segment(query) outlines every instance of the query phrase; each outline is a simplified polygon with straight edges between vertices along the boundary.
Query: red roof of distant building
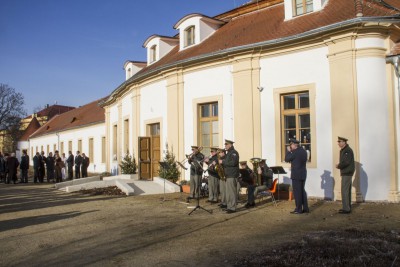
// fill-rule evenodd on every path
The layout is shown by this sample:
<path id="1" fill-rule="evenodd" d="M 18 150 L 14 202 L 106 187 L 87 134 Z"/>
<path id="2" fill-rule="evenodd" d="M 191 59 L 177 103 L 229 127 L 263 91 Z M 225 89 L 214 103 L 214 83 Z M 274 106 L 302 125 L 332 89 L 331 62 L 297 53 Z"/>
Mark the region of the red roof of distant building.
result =
<path id="1" fill-rule="evenodd" d="M 47 116 L 49 120 L 50 119 L 56 115 L 60 115 L 61 114 L 69 111 L 75 109 L 75 107 L 59 105 L 54 104 L 56 105 L 52 105 L 45 108 L 36 113 L 37 115 L 37 117 L 42 117 Z M 27 116 L 26 119 L 31 117 L 32 116 Z"/>
<path id="2" fill-rule="evenodd" d="M 19 141 L 27 141 L 29 138 L 29 136 L 39 129 L 41 126 L 36 117 L 33 117 L 33 118 L 27 127 L 24 131 L 23 135 L 20 137 Z"/>
<path id="3" fill-rule="evenodd" d="M 101 100 L 97 100 L 90 103 L 62 114 L 54 117 L 46 123 L 28 138 L 32 138 L 47 134 L 85 126 L 98 123 L 105 122 L 105 116 L 104 109 L 97 104 Z"/>

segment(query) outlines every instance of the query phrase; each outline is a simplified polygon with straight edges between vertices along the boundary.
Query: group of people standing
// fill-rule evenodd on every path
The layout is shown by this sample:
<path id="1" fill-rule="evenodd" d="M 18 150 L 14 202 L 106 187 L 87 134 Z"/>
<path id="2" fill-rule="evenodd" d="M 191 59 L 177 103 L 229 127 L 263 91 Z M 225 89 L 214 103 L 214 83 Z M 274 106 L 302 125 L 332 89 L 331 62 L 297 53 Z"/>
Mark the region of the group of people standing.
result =
<path id="1" fill-rule="evenodd" d="M 46 172 L 47 172 L 47 182 L 54 182 L 58 183 L 65 179 L 72 180 L 73 178 L 73 170 L 75 166 L 75 179 L 83 177 L 87 177 L 87 169 L 90 163 L 90 159 L 86 157 L 85 153 L 80 154 L 80 151 L 77 151 L 75 157 L 73 156 L 71 151 L 69 151 L 68 159 L 63 152 L 61 157 L 58 151 L 55 151 L 54 156 L 51 151 L 46 158 L 44 151 L 40 152 L 42 153 L 37 152 L 33 159 L 34 177 L 34 183 L 38 182 L 43 183 Z"/>
<path id="2" fill-rule="evenodd" d="M 207 163 L 209 197 L 208 202 L 214 203 L 218 203 L 218 194 L 220 194 L 220 202 L 219 206 L 228 213 L 235 213 L 239 194 L 240 187 L 247 187 L 247 195 L 248 193 L 246 208 L 250 208 L 255 206 L 254 199 L 260 191 L 268 189 L 272 186 L 273 173 L 266 163 L 265 159 L 261 160 L 256 173 L 247 166 L 247 161 L 239 161 L 239 154 L 233 146 L 234 142 L 226 139 L 224 149 L 212 147 L 211 149 L 210 156 L 206 158 L 200 151 L 199 146 L 191 146 L 192 150 L 192 154 L 188 156 L 188 163 L 191 165 L 190 170 L 190 194 L 187 200 L 188 201 L 199 196 L 201 178 L 204 172 L 203 163 Z M 295 203 L 295 209 L 290 213 L 295 214 L 310 213 L 305 185 L 307 175 L 307 170 L 306 165 L 308 160 L 308 156 L 306 150 L 300 146 L 300 141 L 290 138 L 285 157 L 285 162 L 291 163 L 291 172 L 290 177 L 292 181 L 292 186 Z M 338 211 L 342 214 L 347 214 L 351 212 L 351 195 L 352 177 L 355 171 L 354 153 L 347 143 L 347 139 L 343 137 L 338 137 L 338 143 L 340 150 L 339 162 L 336 166 L 340 171 L 342 179 L 342 202 L 343 208 Z M 258 173 L 261 177 L 261 181 L 255 183 L 255 178 Z"/>
<path id="3" fill-rule="evenodd" d="M 57 150 L 54 153 L 50 152 L 46 156 L 43 150 L 41 153 L 37 152 L 33 158 L 33 171 L 34 169 L 33 179 L 34 183 L 43 183 L 47 173 L 47 182 L 54 182 L 58 183 L 68 179 L 71 180 L 74 178 L 73 173 L 75 167 L 75 179 L 88 176 L 87 170 L 91 160 L 82 152 L 82 156 L 78 150 L 76 153 L 76 157 L 73 156 L 71 150 L 67 159 L 64 153 L 60 154 Z M 20 183 L 28 183 L 28 174 L 30 159 L 26 150 L 22 150 L 21 162 L 15 157 L 15 153 L 10 154 L 6 153 L 3 155 L 0 151 L 0 182 L 17 184 L 17 178 L 18 166 L 20 169 Z"/>
<path id="4" fill-rule="evenodd" d="M 6 184 L 12 183 L 16 184 L 17 182 L 17 171 L 19 166 L 21 170 L 21 182 L 26 183 L 28 182 L 27 178 L 27 174 L 29 166 L 29 158 L 24 150 L 22 158 L 21 156 L 21 162 L 15 157 L 15 153 L 4 153 L 4 156 L 0 151 L 0 182 L 4 182 Z"/>

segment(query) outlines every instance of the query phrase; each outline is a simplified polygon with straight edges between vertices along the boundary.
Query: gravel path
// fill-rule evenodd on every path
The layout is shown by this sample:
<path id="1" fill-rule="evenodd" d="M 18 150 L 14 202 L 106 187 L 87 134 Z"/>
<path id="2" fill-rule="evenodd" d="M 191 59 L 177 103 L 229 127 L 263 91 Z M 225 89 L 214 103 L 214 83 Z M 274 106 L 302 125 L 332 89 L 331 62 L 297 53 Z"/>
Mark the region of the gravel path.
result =
<path id="1" fill-rule="evenodd" d="M 352 228 L 363 230 L 400 232 L 400 205 L 385 203 L 364 203 L 354 205 L 353 213 L 349 215 L 337 214 L 341 203 L 314 200 L 310 201 L 311 214 L 295 215 L 288 213 L 295 207 L 293 202 L 281 201 L 276 208 L 267 200 L 248 210 L 240 207 L 235 214 L 226 214 L 215 205 L 211 205 L 202 200 L 200 204 L 206 209 L 211 210 L 212 214 L 199 209 L 188 215 L 196 203 L 184 204 L 185 194 L 180 193 L 168 194 L 163 202 L 164 195 L 154 195 L 127 197 L 115 196 L 94 196 L 77 193 L 71 194 L 55 190 L 50 184 L 24 184 L 10 185 L 0 184 L 0 254 L 0 266 L 233 266 L 238 258 L 267 249 L 271 249 L 283 243 L 299 240 L 306 234 L 316 231 L 325 231 Z"/>

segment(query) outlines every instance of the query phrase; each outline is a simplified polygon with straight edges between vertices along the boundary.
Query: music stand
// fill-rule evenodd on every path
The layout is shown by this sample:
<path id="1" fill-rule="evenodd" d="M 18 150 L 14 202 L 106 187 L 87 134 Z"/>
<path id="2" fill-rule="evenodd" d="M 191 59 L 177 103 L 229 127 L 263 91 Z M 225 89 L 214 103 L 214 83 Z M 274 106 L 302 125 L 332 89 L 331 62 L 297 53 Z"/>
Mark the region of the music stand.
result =
<path id="1" fill-rule="evenodd" d="M 161 168 L 164 172 L 170 169 L 170 167 L 168 163 L 166 162 L 159 161 L 159 164 Z M 162 201 L 164 202 L 166 200 L 165 195 L 165 182 L 166 178 L 164 176 L 163 180 L 164 178 L 164 197 Z"/>
<path id="2" fill-rule="evenodd" d="M 273 171 L 274 174 L 278 174 L 278 200 L 280 200 L 280 196 L 279 193 L 280 191 L 279 186 L 280 180 L 279 175 L 281 174 L 285 174 L 287 173 L 283 168 L 282 166 L 274 166 L 269 168 Z"/>
<path id="3" fill-rule="evenodd" d="M 199 168 L 203 169 L 199 162 L 195 160 L 193 160 L 191 164 L 195 167 L 195 171 L 197 178 L 197 203 L 196 207 L 187 215 L 191 215 L 195 210 L 200 209 L 201 209 L 211 214 L 212 212 L 200 206 L 200 200 L 201 182 L 201 175 L 197 175 L 197 171 Z"/>

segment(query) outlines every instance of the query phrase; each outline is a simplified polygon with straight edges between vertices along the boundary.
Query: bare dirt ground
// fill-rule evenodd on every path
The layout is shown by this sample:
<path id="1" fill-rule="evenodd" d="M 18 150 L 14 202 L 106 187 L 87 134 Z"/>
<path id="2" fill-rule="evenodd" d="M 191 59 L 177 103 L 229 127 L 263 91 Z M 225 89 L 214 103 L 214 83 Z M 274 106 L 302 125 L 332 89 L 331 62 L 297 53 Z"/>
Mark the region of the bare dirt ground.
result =
<path id="1" fill-rule="evenodd" d="M 204 198 L 199 204 L 213 214 L 199 209 L 188 215 L 197 204 L 194 200 L 188 205 L 184 203 L 185 194 L 178 193 L 165 195 L 139 196 L 129 197 L 86 194 L 79 193 L 71 194 L 55 190 L 51 184 L 30 184 L 0 185 L 0 266 L 400 266 L 400 205 L 387 203 L 363 203 L 353 205 L 353 214 L 347 215 L 336 213 L 341 207 L 340 203 L 316 200 L 310 200 L 311 214 L 294 215 L 289 213 L 294 207 L 294 202 L 280 201 L 276 207 L 268 200 L 257 204 L 256 208 L 246 210 L 239 205 L 238 213 L 227 214 L 214 205 L 206 203 Z M 375 263 L 370 259 L 378 259 Z"/>

